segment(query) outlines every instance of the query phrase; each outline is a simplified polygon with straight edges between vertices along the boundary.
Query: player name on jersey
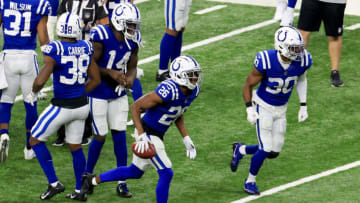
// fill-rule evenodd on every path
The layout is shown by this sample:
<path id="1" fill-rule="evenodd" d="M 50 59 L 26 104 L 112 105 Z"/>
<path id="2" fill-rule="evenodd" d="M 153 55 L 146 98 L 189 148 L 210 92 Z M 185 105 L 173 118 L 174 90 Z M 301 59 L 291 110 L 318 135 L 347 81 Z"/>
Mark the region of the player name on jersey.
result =
<path id="1" fill-rule="evenodd" d="M 32 5 L 30 4 L 19 3 L 19 4 L 15 2 L 10 2 L 10 6 L 9 9 L 14 10 L 19 10 L 23 11 L 24 10 L 29 10 L 30 12 Z"/>

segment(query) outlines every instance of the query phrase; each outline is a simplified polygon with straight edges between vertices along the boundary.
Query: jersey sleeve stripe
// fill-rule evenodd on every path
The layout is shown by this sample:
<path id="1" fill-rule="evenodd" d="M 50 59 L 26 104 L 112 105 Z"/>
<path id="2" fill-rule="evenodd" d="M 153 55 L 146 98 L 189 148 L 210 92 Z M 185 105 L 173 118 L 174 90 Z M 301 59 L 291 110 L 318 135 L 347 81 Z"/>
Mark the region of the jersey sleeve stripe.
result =
<path id="1" fill-rule="evenodd" d="M 267 51 L 264 51 L 266 57 L 267 63 L 267 65 L 268 69 L 271 69 L 271 65 L 268 53 Z"/>
<path id="2" fill-rule="evenodd" d="M 41 14 L 44 15 L 44 14 L 46 10 L 46 8 L 47 10 L 49 6 L 50 6 L 48 1 L 46 1 L 44 6 L 43 7 Z"/>
<path id="3" fill-rule="evenodd" d="M 103 32 L 105 36 L 105 39 L 108 39 L 109 37 L 107 32 L 103 25 L 98 26 L 100 27 Z"/>
<path id="4" fill-rule="evenodd" d="M 173 86 L 170 82 L 166 81 L 165 80 L 165 84 L 169 86 L 171 89 L 171 94 L 172 92 L 171 96 L 172 94 L 172 99 L 170 100 L 174 100 L 175 98 L 175 90 Z"/>
<path id="5" fill-rule="evenodd" d="M 60 49 L 61 51 L 61 55 L 65 54 L 64 53 L 64 49 L 62 44 L 59 40 Z"/>
<path id="6" fill-rule="evenodd" d="M 172 81 L 169 81 L 173 86 L 175 90 L 175 99 L 178 99 L 179 97 L 178 89 L 176 84 Z"/>
<path id="7" fill-rule="evenodd" d="M 307 50 L 304 50 L 305 64 L 306 68 L 309 64 L 308 54 Z"/>
<path id="8" fill-rule="evenodd" d="M 92 45 L 89 41 L 85 40 L 84 40 L 87 45 L 89 50 L 89 54 L 90 54 L 92 49 Z"/>
<path id="9" fill-rule="evenodd" d="M 53 41 L 56 47 L 57 55 L 60 55 L 60 48 L 58 43 L 59 43 L 57 40 L 55 41 Z"/>
<path id="10" fill-rule="evenodd" d="M 40 2 L 37 9 L 36 13 L 39 14 L 41 10 L 44 0 L 40 0 Z"/>
<path id="11" fill-rule="evenodd" d="M 260 52 L 260 55 L 262 59 L 263 69 L 265 70 L 266 69 L 266 65 L 265 58 L 263 52 Z"/>
<path id="12" fill-rule="evenodd" d="M 96 27 L 92 28 L 98 33 L 100 40 L 103 40 L 104 38 L 103 34 L 102 34 L 100 29 L 97 25 Z"/>
<path id="13" fill-rule="evenodd" d="M 2 0 L 0 0 L 0 5 L 1 3 L 0 8 L 3 9 L 4 3 L 4 1 Z"/>

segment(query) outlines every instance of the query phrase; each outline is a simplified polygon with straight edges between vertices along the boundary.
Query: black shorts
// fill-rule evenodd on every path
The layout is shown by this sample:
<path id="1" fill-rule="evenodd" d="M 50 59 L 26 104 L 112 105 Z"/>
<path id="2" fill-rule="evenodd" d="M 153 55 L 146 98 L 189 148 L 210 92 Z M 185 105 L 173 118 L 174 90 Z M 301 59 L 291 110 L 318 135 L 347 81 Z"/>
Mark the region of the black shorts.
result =
<path id="1" fill-rule="evenodd" d="M 344 13 L 346 4 L 327 3 L 316 0 L 303 0 L 301 7 L 299 20 L 298 25 L 298 29 L 310 32 L 319 31 L 320 26 L 322 20 L 324 23 L 325 31 L 327 36 L 335 36 L 333 37 L 341 36 L 343 32 L 343 25 Z"/>

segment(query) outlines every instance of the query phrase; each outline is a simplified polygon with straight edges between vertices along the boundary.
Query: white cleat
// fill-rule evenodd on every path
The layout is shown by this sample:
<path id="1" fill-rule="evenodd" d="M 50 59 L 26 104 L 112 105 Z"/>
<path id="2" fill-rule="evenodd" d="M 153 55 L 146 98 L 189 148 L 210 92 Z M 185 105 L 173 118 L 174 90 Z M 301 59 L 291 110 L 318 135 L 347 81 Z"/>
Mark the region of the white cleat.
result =
<path id="1" fill-rule="evenodd" d="M 27 148 L 25 145 L 24 152 L 24 159 L 26 160 L 30 160 L 36 157 L 36 155 L 34 151 L 32 150 L 34 149 L 27 149 Z"/>
<path id="2" fill-rule="evenodd" d="M 1 163 L 5 162 L 8 156 L 8 151 L 10 142 L 10 138 L 9 138 L 8 134 L 5 133 L 1 135 L 0 140 L 0 163 Z"/>
<path id="3" fill-rule="evenodd" d="M 288 7 L 284 13 L 282 17 L 280 25 L 281 27 L 286 26 L 292 26 L 294 18 L 294 8 L 292 8 Z"/>
<path id="4" fill-rule="evenodd" d="M 286 10 L 287 6 L 287 0 L 278 0 L 278 4 L 277 5 L 275 14 L 273 19 L 277 21 L 280 21 L 282 19 L 283 15 Z"/>

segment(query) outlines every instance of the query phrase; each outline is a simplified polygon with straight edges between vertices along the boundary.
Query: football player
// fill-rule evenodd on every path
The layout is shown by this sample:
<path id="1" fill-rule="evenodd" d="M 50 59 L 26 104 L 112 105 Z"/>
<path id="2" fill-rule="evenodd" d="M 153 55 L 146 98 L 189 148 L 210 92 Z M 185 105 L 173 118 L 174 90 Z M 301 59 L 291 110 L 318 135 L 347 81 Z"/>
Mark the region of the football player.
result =
<path id="1" fill-rule="evenodd" d="M 274 17 L 275 20 L 280 20 L 280 26 L 292 26 L 294 17 L 294 11 L 297 0 L 278 0 L 278 2 L 276 10 Z"/>
<path id="2" fill-rule="evenodd" d="M 182 43 L 182 39 L 183 33 L 188 22 L 190 8 L 191 6 L 192 0 L 164 0 L 164 13 L 166 25 L 166 30 L 161 42 L 160 47 L 160 53 L 159 68 L 156 74 L 156 81 L 161 81 L 166 80 L 169 76 L 169 72 L 168 67 L 169 61 L 172 61 L 181 54 Z"/>
<path id="3" fill-rule="evenodd" d="M 96 164 L 110 127 L 114 146 L 114 151 L 117 162 L 117 166 L 127 166 L 126 125 L 129 109 L 126 88 L 131 88 L 136 77 L 136 68 L 138 60 L 138 45 L 135 33 L 140 32 L 139 28 L 141 21 L 140 12 L 135 5 L 128 3 L 120 3 L 113 11 L 110 25 L 98 25 L 91 30 L 90 34 L 94 49 L 94 58 L 100 68 L 100 71 L 104 79 L 100 85 L 88 94 L 91 108 L 91 113 L 93 120 L 92 124 L 94 136 L 89 146 L 86 172 L 93 173 Z M 125 180 L 120 180 L 117 187 L 117 192 L 120 196 L 129 198 L 132 195 L 127 188 Z"/>
<path id="4" fill-rule="evenodd" d="M 308 117 L 306 102 L 307 83 L 306 72 L 312 65 L 312 59 L 310 54 L 304 47 L 304 41 L 299 31 L 293 27 L 282 27 L 275 32 L 275 50 L 259 51 L 255 59 L 254 68 L 247 78 L 243 90 L 243 97 L 246 104 L 247 119 L 251 124 L 256 125 L 257 136 L 259 145 L 248 145 L 238 142 L 233 143 L 233 155 L 230 166 L 232 171 L 235 172 L 242 157 L 247 154 L 253 154 L 250 167 L 250 171 L 247 179 L 245 179 L 244 190 L 250 194 L 260 194 L 256 184 L 256 177 L 263 163 L 266 158 L 272 159 L 278 157 L 283 146 L 286 129 L 286 113 L 288 100 L 295 85 L 296 87 L 300 102 L 300 109 L 298 113 L 298 122 L 304 122 Z M 251 91 L 259 82 L 260 84 L 256 92 Z"/>
<path id="5" fill-rule="evenodd" d="M 9 143 L 10 142 L 8 129 L 11 116 L 11 110 L 19 87 L 21 87 L 26 113 L 25 123 L 26 129 L 26 145 L 24 149 L 24 155 L 25 159 L 32 159 L 35 155 L 31 148 L 29 143 L 30 131 L 38 117 L 36 101 L 32 106 L 25 97 L 31 92 L 31 85 L 38 73 L 38 67 L 37 56 L 35 51 L 36 45 L 36 35 L 38 35 L 42 51 L 49 40 L 46 26 L 48 16 L 51 12 L 49 2 L 45 0 L 40 1 L 36 0 L 8 0 L 6 1 L 1 1 L 0 11 L 1 15 L 0 22 L 3 26 L 4 43 L 3 50 L 0 55 L 2 68 L 0 68 L 5 70 L 0 72 L 7 81 L 7 85 L 0 91 L 0 163 L 5 161 L 8 155 Z"/>
<path id="6" fill-rule="evenodd" d="M 138 67 L 137 68 L 137 75 L 135 81 L 134 79 L 133 85 L 130 90 L 132 96 L 134 101 L 135 101 L 143 95 L 142 85 L 140 79 L 144 74 L 144 70 Z M 106 6 L 108 10 L 109 14 L 109 19 L 111 20 L 112 13 L 114 8 L 119 4 L 128 2 L 129 3 L 133 3 L 133 0 L 105 0 Z M 127 125 L 133 125 L 133 121 L 131 119 L 128 123 L 127 121 Z M 136 33 L 139 34 L 140 34 L 140 32 Z"/>
<path id="7" fill-rule="evenodd" d="M 47 28 L 50 41 L 54 40 L 55 35 L 54 32 L 57 19 L 57 12 L 59 5 L 59 0 L 49 0 L 49 1 L 51 8 L 51 15 L 48 16 Z"/>
<path id="8" fill-rule="evenodd" d="M 139 179 L 151 165 L 158 171 L 159 179 L 156 189 L 157 203 L 163 203 L 167 202 L 168 198 L 169 189 L 173 174 L 171 161 L 167 155 L 163 141 L 164 136 L 169 127 L 174 123 L 178 129 L 183 139 L 187 152 L 187 156 L 191 159 L 196 158 L 196 151 L 195 146 L 190 137 L 184 122 L 184 118 L 183 114 L 200 93 L 201 67 L 195 59 L 189 56 L 180 56 L 174 60 L 170 66 L 170 79 L 164 81 L 153 91 L 143 96 L 131 105 L 131 113 L 137 132 L 136 134 L 137 144 L 134 148 L 139 152 L 149 149 L 149 144 L 154 144 L 156 151 L 156 155 L 149 159 L 143 159 L 134 154 L 132 164 L 127 167 L 119 167 L 96 176 L 88 173 L 84 173 L 81 193 L 86 200 L 86 193 L 93 190 L 94 186 L 100 183 L 125 179 Z M 145 109 L 145 115 L 141 119 L 140 114 Z"/>
<path id="9" fill-rule="evenodd" d="M 76 40 L 81 34 L 81 28 L 79 16 L 69 13 L 64 13 L 59 18 L 57 23 L 56 32 L 61 41 L 52 41 L 44 48 L 44 64 L 42 70 L 36 78 L 32 86 L 32 92 L 26 98 L 32 105 L 36 100 L 36 95 L 47 81 L 51 74 L 53 74 L 53 83 L 54 97 L 51 101 L 51 103 L 42 113 L 31 130 L 31 134 L 30 143 L 45 174 L 49 183 L 47 191 L 40 195 L 40 199 L 50 199 L 55 195 L 64 191 L 65 187 L 58 179 L 55 173 L 50 152 L 44 142 L 65 123 L 66 129 L 66 140 L 69 145 L 73 158 L 73 164 L 76 181 L 75 191 L 66 198 L 77 199 L 81 186 L 81 176 L 85 170 L 86 160 L 81 145 L 82 138 L 85 120 L 89 113 L 89 107 L 86 93 L 95 88 L 100 82 L 100 75 L 97 66 L 93 59 L 93 48 L 91 43 L 87 41 Z M 87 76 L 90 79 L 86 80 Z"/>

